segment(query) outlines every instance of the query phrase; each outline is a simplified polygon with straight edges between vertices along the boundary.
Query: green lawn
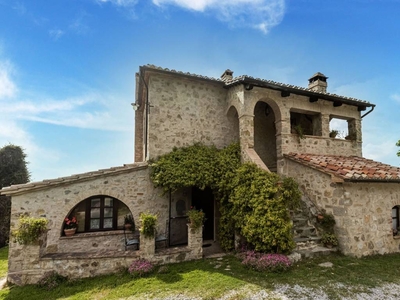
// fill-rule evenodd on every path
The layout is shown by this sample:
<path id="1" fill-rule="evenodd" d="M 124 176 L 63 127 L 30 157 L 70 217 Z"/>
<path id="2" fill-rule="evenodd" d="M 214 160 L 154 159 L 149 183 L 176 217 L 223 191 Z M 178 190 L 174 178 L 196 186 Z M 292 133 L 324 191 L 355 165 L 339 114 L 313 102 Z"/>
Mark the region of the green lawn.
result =
<path id="1" fill-rule="evenodd" d="M 243 299 L 250 294 L 263 292 L 271 294 L 272 299 L 279 299 L 283 292 L 289 299 L 296 299 L 305 293 L 309 299 L 318 298 L 319 293 L 323 292 L 331 299 L 338 299 L 362 293 L 371 293 L 371 288 L 378 287 L 393 287 L 395 298 L 400 298 L 400 254 L 395 255 L 377 256 L 359 259 L 336 255 L 298 262 L 288 273 L 260 273 L 244 268 L 235 256 L 226 256 L 222 260 L 208 259 L 170 265 L 162 272 L 157 272 L 145 278 L 135 279 L 126 273 L 62 283 L 59 287 L 49 291 L 35 286 L 28 286 L 22 287 L 12 286 L 0 291 L 0 299 L 150 299 L 160 299 L 169 296 L 173 299 L 180 295 L 180 300 L 195 296 L 199 299 L 217 299 L 225 295 L 227 299 Z M 334 263 L 332 268 L 318 266 L 324 262 Z"/>
<path id="2" fill-rule="evenodd" d="M 7 272 L 8 266 L 8 247 L 2 247 L 4 248 L 0 248 L 0 278 L 1 278 L 5 277 Z"/>

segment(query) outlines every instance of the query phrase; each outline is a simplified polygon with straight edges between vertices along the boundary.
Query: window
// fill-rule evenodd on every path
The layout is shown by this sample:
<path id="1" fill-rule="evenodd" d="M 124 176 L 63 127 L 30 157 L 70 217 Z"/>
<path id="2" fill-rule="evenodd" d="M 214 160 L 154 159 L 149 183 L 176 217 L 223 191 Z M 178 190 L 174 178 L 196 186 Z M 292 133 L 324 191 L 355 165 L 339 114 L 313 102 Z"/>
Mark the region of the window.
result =
<path id="1" fill-rule="evenodd" d="M 117 217 L 116 214 L 116 210 L 114 207 L 114 199 L 109 197 L 101 196 L 90 199 L 90 201 L 87 201 L 87 215 L 90 217 L 85 219 L 87 223 L 85 227 L 89 229 L 89 231 L 94 230 L 107 230 L 116 228 L 116 221 Z"/>
<path id="2" fill-rule="evenodd" d="M 74 208 L 68 217 L 76 217 L 78 221 L 78 227 L 77 232 L 84 232 L 103 231 L 121 229 L 123 228 L 125 215 L 129 214 L 131 213 L 128 207 L 123 203 L 117 199 L 104 195 L 97 195 L 84 200 L 74 207 Z"/>
<path id="3" fill-rule="evenodd" d="M 398 206 L 396 206 L 392 208 L 392 227 L 393 235 L 400 235 L 400 220 L 399 215 L 400 207 Z"/>
<path id="4" fill-rule="evenodd" d="M 299 134 L 298 130 L 301 130 L 302 134 L 306 135 L 321 136 L 322 132 L 321 125 L 322 127 L 321 119 L 321 115 L 310 112 L 297 111 L 291 110 L 290 115 L 291 129 L 291 133 L 295 133 Z"/>

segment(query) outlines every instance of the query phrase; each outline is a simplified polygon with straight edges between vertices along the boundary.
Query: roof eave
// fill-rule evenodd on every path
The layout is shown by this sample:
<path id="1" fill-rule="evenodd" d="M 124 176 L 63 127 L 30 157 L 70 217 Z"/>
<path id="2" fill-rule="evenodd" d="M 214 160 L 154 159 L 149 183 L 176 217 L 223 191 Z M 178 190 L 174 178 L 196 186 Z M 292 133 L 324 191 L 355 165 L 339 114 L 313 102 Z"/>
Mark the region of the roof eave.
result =
<path id="1" fill-rule="evenodd" d="M 226 88 L 237 85 L 242 84 L 250 84 L 254 86 L 292 93 L 303 96 L 310 97 L 317 97 L 318 99 L 322 99 L 333 102 L 338 102 L 363 108 L 370 107 L 374 107 L 377 105 L 364 101 L 355 99 L 353 100 L 342 96 L 325 93 L 315 92 L 310 90 L 304 89 L 300 89 L 294 86 L 284 86 L 277 84 L 243 76 L 243 77 L 225 85 Z"/>

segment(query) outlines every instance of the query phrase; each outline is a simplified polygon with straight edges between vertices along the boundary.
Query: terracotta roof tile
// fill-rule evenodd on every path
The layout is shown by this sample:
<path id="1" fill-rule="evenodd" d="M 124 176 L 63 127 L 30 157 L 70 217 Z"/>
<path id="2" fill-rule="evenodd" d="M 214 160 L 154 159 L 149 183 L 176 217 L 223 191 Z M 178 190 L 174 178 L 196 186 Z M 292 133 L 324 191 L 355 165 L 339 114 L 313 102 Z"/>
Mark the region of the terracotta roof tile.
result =
<path id="1" fill-rule="evenodd" d="M 288 153 L 285 157 L 302 164 L 343 179 L 347 181 L 400 181 L 400 168 L 385 164 L 361 157 L 355 156 L 322 155 L 298 153 Z"/>

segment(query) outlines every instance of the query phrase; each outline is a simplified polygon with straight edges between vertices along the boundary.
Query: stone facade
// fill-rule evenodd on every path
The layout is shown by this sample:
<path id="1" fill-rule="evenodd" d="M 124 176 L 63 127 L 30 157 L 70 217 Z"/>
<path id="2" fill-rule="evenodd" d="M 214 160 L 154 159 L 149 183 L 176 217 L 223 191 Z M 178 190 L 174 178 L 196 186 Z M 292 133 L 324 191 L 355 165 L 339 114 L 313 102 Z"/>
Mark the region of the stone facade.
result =
<path id="1" fill-rule="evenodd" d="M 158 232 L 164 231 L 169 209 L 169 202 L 168 195 L 162 196 L 161 190 L 155 189 L 149 178 L 149 169 L 146 164 L 138 164 L 115 170 L 106 170 L 95 175 L 84 174 L 80 177 L 68 177 L 53 181 L 49 188 L 45 184 L 39 185 L 28 193 L 20 192 L 15 193 L 12 198 L 11 230 L 15 230 L 20 215 L 28 211 L 32 217 L 44 217 L 49 220 L 48 231 L 41 239 L 39 245 L 22 245 L 11 241 L 9 245 L 9 263 L 8 280 L 13 283 L 20 284 L 36 283 L 46 272 L 54 270 L 60 274 L 72 278 L 86 277 L 114 272 L 128 266 L 135 259 L 141 257 L 160 263 L 178 261 L 198 258 L 198 253 L 201 249 L 201 244 L 158 253 L 155 252 L 155 241 L 142 238 L 139 251 L 125 251 L 125 240 L 123 230 L 81 233 L 68 237 L 62 235 L 64 217 L 68 215 L 72 208 L 87 198 L 96 195 L 106 195 L 114 197 L 127 205 L 138 226 L 138 222 L 140 213 L 150 211 L 158 215 Z"/>
<path id="2" fill-rule="evenodd" d="M 330 175 L 287 159 L 284 168 L 285 174 L 295 178 L 304 194 L 308 196 L 313 205 L 320 210 L 333 215 L 336 221 L 335 232 L 337 234 L 341 251 L 345 254 L 359 257 L 368 255 L 381 254 L 400 252 L 400 238 L 392 235 L 392 207 L 400 204 L 400 183 L 396 182 L 344 182 L 340 180 L 336 180 Z"/>
<path id="3" fill-rule="evenodd" d="M 36 183 L 32 183 L 3 189 L 1 193 L 12 196 L 11 230 L 16 228 L 19 214 L 28 212 L 34 217 L 46 217 L 49 221 L 49 230 L 38 246 L 24 246 L 10 242 L 9 281 L 19 284 L 34 283 L 47 271 L 54 270 L 61 274 L 73 277 L 85 277 L 117 271 L 120 267 L 126 267 L 134 258 L 145 257 L 155 262 L 164 263 L 200 258 L 202 254 L 202 238 L 201 231 L 186 230 L 185 213 L 192 203 L 193 197 L 191 188 L 180 190 L 170 195 L 163 195 L 161 190 L 154 188 L 149 177 L 149 169 L 146 162 L 170 151 L 175 147 L 187 146 L 199 142 L 220 148 L 240 141 L 242 160 L 256 163 L 262 169 L 293 177 L 300 183 L 304 196 L 314 202 L 310 206 L 334 214 L 341 249 L 346 254 L 360 256 L 379 253 L 399 252 L 399 240 L 391 236 L 390 211 L 393 206 L 399 205 L 399 183 L 353 182 L 339 181 L 325 173 L 290 160 L 285 156 L 290 153 L 335 154 L 362 157 L 362 135 L 361 128 L 362 112 L 368 109 L 372 110 L 374 105 L 364 101 L 326 93 L 327 83 L 323 74 L 317 73 L 318 79 L 310 78 L 311 89 L 303 88 L 245 76 L 233 77 L 233 72 L 228 70 L 218 79 L 163 69 L 153 66 L 141 66 L 136 78 L 135 151 L 136 164 Z M 189 245 L 177 248 L 155 249 L 154 240 L 141 239 L 139 251 L 125 251 L 124 233 L 121 229 L 101 232 L 82 232 L 70 237 L 63 237 L 62 232 L 64 218 L 82 201 L 96 195 L 106 195 L 121 201 L 138 221 L 140 212 L 149 211 L 158 215 L 159 224 L 157 230 L 162 233 L 168 223 L 170 241 Z M 332 119 L 347 120 L 350 140 L 330 137 Z M 217 239 L 218 205 L 214 202 L 214 238 Z M 303 131 L 303 139 L 298 131 L 300 127 Z M 183 224 L 185 231 L 176 229 Z"/>

